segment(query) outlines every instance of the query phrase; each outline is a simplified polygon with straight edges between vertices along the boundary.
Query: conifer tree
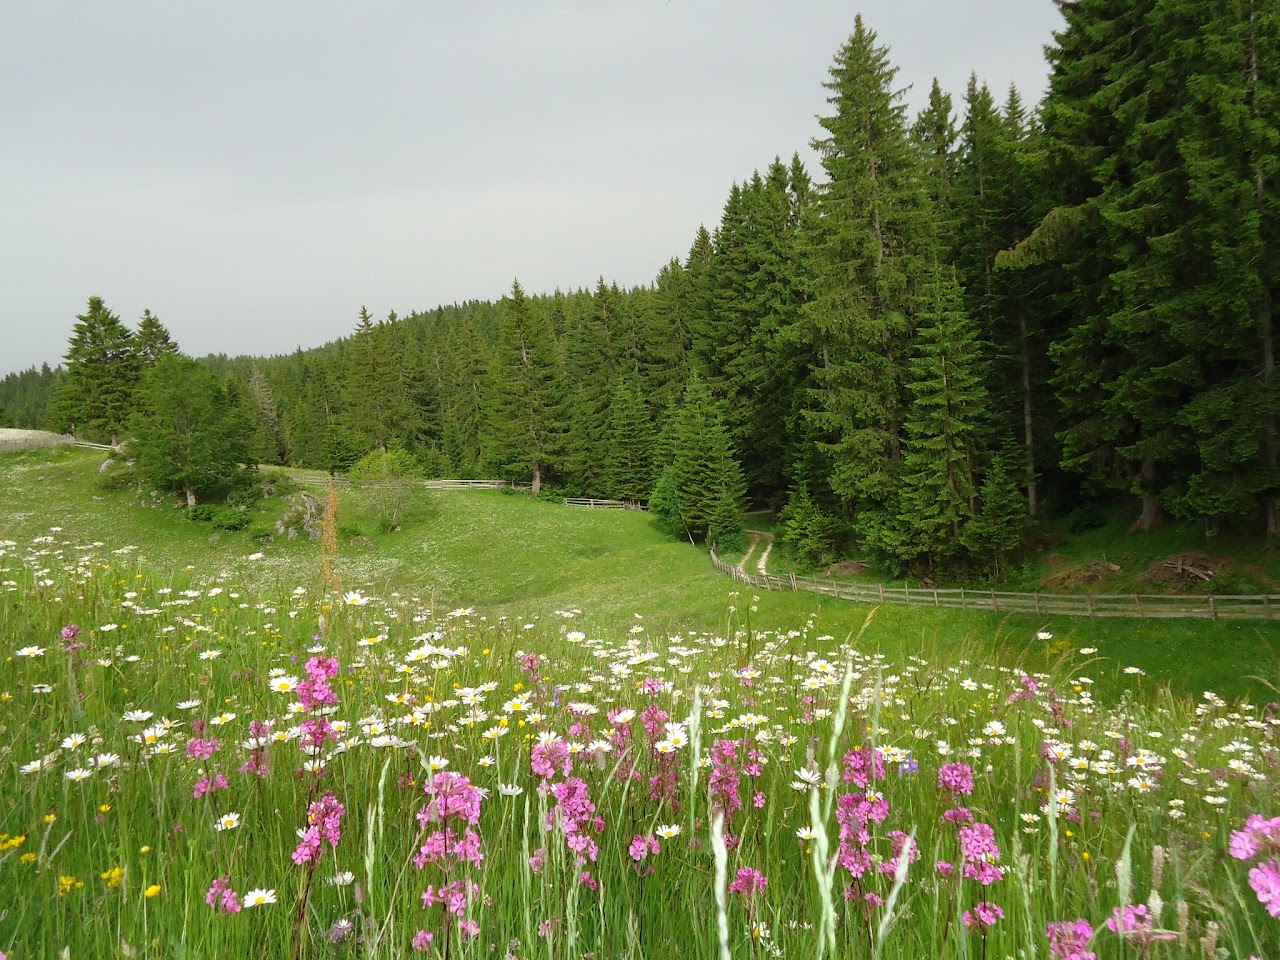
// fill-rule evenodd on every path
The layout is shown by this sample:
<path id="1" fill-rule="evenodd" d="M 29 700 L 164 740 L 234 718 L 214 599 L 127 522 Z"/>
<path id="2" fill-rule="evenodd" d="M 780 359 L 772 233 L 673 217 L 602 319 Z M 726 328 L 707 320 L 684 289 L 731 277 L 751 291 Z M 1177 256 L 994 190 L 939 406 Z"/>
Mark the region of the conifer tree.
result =
<path id="1" fill-rule="evenodd" d="M 489 410 L 488 417 L 492 456 L 501 466 L 516 467 L 531 476 L 534 495 L 539 492 L 546 472 L 563 464 L 565 445 L 564 424 L 565 404 L 558 349 L 550 324 L 542 312 L 532 309 L 518 281 L 513 281 L 512 289 L 501 303 L 501 328 L 491 361 Z"/>
<path id="2" fill-rule="evenodd" d="M 411 438 L 418 423 L 417 412 L 409 401 L 410 392 L 406 382 L 406 368 L 400 361 L 397 350 L 381 325 L 375 326 L 367 309 L 362 306 L 356 329 L 351 339 L 351 360 L 345 382 L 346 417 L 343 428 L 364 451 L 375 449 L 385 453 L 392 438 L 403 440 Z"/>
<path id="3" fill-rule="evenodd" d="M 114 445 L 132 413 L 139 372 L 132 332 L 105 305 L 100 297 L 89 297 L 87 311 L 77 317 L 66 356 L 67 377 L 55 399 L 51 416 L 57 430 L 71 428 L 78 436 L 108 440 Z"/>
<path id="4" fill-rule="evenodd" d="M 690 534 L 727 545 L 741 536 L 746 488 L 741 468 L 736 458 L 731 437 L 716 402 L 702 379 L 694 373 L 687 383 L 681 406 L 674 420 L 666 448 L 670 459 L 655 491 L 659 501 L 672 500 L 682 526 Z"/>
<path id="5" fill-rule="evenodd" d="M 187 356 L 172 354 L 161 357 L 144 375 L 130 426 L 133 436 L 130 448 L 140 476 L 154 487 L 183 494 L 189 507 L 194 507 L 199 499 L 223 493 L 248 459 L 248 426 L 233 406 L 218 378 Z"/>
<path id="6" fill-rule="evenodd" d="M 164 356 L 177 354 L 180 350 L 168 330 L 154 314 L 145 308 L 134 337 L 134 349 L 142 368 L 150 367 Z"/>
<path id="7" fill-rule="evenodd" d="M 606 492 L 614 499 L 630 501 L 644 501 L 654 486 L 654 446 L 653 425 L 645 401 L 631 379 L 622 379 L 614 392 L 610 407 L 610 427 L 607 443 L 607 473 Z"/>
<path id="8" fill-rule="evenodd" d="M 818 361 L 817 382 L 811 414 L 831 463 L 830 488 L 860 514 L 883 512 L 898 483 L 907 370 L 914 321 L 917 279 L 934 256 L 929 204 L 920 167 L 920 152 L 907 135 L 903 103 L 886 50 L 858 16 L 853 34 L 838 52 L 825 85 L 834 113 L 818 120 L 828 135 L 813 142 L 829 179 L 819 189 L 817 212 L 809 249 L 813 288 L 806 315 Z"/>
<path id="9" fill-rule="evenodd" d="M 977 513 L 977 461 L 982 441 L 982 422 L 987 397 L 983 382 L 984 366 L 975 332 L 964 308 L 962 294 L 951 269 L 939 268 L 922 294 L 922 311 L 910 367 L 911 379 L 904 451 L 896 516 L 859 518 L 859 532 L 867 545 L 910 563 L 922 557 L 930 562 L 945 561 L 958 552 L 965 526 Z"/>

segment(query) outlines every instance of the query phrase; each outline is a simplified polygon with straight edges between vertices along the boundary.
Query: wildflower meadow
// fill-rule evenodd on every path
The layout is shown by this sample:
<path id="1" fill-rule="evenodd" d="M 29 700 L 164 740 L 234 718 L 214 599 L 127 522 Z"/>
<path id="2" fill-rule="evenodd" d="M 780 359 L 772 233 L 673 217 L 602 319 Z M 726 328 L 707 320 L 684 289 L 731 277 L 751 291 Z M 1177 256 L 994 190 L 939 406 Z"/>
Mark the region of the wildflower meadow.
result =
<path id="1" fill-rule="evenodd" d="M 747 596 L 718 631 L 651 634 L 642 624 L 612 637 L 582 630 L 579 610 L 527 623 L 321 581 L 285 582 L 244 563 L 238 571 L 158 571 L 135 563 L 129 549 L 52 532 L 29 542 L 0 542 L 0 935 L 6 960 L 52 957 L 651 958 L 1259 958 L 1280 956 L 1280 800 L 1277 796 L 1277 704 L 1231 703 L 1211 692 L 1190 700 L 1118 683 L 1094 696 L 1102 674 L 1135 681 L 1101 649 L 1070 648 L 1047 674 L 953 653 L 892 659 L 851 636 L 818 635 L 811 622 L 783 631 L 753 630 Z"/>

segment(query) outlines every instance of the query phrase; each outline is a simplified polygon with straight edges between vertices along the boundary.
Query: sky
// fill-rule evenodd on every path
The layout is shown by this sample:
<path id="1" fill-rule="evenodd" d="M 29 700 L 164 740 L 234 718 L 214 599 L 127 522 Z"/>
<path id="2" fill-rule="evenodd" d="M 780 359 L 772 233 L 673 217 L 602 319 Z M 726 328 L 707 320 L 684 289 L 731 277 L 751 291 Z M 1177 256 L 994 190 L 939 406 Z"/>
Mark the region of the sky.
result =
<path id="1" fill-rule="evenodd" d="M 935 75 L 959 103 L 971 71 L 1002 98 L 1011 82 L 1034 104 L 1047 83 L 1043 49 L 1060 22 L 1053 0 L 802 0 L 626 0 L 622 2 L 351 0 L 43 0 L 0 5 L 0 374 L 61 359 L 77 313 L 94 294 L 128 322 L 150 308 L 189 354 L 276 354 L 350 334 L 362 304 L 377 317 L 473 299 L 498 299 L 517 276 L 529 293 L 593 286 L 598 276 L 625 286 L 649 283 L 672 256 L 684 257 L 700 223 L 714 228 L 732 183 L 798 150 L 817 180 L 822 175 L 809 145 L 827 108 L 822 84 L 859 11 L 889 50 L 913 112 L 924 104 Z"/>

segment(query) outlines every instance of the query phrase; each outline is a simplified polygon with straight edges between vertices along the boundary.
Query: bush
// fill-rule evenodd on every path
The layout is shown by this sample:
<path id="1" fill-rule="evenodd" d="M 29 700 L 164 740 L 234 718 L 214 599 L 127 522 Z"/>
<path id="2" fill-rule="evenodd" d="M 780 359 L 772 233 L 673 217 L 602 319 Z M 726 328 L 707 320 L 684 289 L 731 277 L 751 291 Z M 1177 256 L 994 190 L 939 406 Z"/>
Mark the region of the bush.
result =
<path id="1" fill-rule="evenodd" d="M 233 507 L 249 507 L 261 500 L 263 496 L 263 486 L 259 472 L 255 467 L 238 469 L 231 479 L 227 496 L 227 502 Z"/>
<path id="2" fill-rule="evenodd" d="M 117 492 L 135 486 L 137 482 L 137 474 L 133 468 L 122 465 L 117 461 L 95 477 L 94 484 L 96 489 L 105 492 Z"/>
<path id="3" fill-rule="evenodd" d="M 413 500 L 422 496 L 419 480 L 422 472 L 420 464 L 404 450 L 391 450 L 386 452 L 374 451 L 364 456 L 352 467 L 349 476 L 353 484 L 361 490 L 374 513 L 380 532 L 388 532 L 399 529 L 402 515 Z"/>
<path id="4" fill-rule="evenodd" d="M 804 490 L 797 490 L 792 492 L 779 517 L 782 527 L 781 545 L 785 553 L 792 558 L 802 569 L 811 570 L 823 567 L 831 563 L 836 555 L 835 543 L 841 526 L 838 520 L 823 512 Z"/>
<path id="5" fill-rule="evenodd" d="M 222 509 L 217 512 L 212 522 L 215 529 L 231 532 L 242 530 L 249 526 L 252 518 L 247 510 Z"/>
<path id="6" fill-rule="evenodd" d="M 1067 533 L 1080 534 L 1107 526 L 1108 520 L 1100 507 L 1094 503 L 1086 503 L 1075 508 L 1066 515 L 1063 522 L 1063 528 Z"/>
<path id="7" fill-rule="evenodd" d="M 269 468 L 260 472 L 260 484 L 261 494 L 263 498 L 289 495 L 297 490 L 298 486 L 291 476 L 283 470 L 276 468 Z"/>
<path id="8" fill-rule="evenodd" d="M 206 504 L 198 504 L 188 510 L 188 518 L 195 522 L 210 523 L 214 521 L 220 512 L 220 508 L 212 504 L 204 503 Z"/>
<path id="9" fill-rule="evenodd" d="M 649 512 L 663 532 L 678 539 L 684 539 L 688 534 L 681 515 L 676 479 L 673 468 L 668 467 L 661 475 L 649 499 Z"/>
<path id="10" fill-rule="evenodd" d="M 256 542 L 265 543 L 274 540 L 275 534 L 274 528 L 265 524 L 253 524 L 248 529 L 247 537 Z"/>

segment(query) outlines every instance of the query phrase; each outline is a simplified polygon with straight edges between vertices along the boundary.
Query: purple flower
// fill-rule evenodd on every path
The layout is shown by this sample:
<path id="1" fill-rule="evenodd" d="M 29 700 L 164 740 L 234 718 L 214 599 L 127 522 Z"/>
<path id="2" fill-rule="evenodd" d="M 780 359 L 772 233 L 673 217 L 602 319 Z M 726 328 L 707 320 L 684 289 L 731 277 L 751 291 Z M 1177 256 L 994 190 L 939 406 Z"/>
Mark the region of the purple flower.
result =
<path id="1" fill-rule="evenodd" d="M 1280 868 L 1277 864 L 1275 859 L 1263 862 L 1249 872 L 1250 885 L 1259 899 L 1272 917 L 1280 917 Z"/>
<path id="2" fill-rule="evenodd" d="M 1097 954 L 1087 950 L 1088 942 L 1095 932 L 1087 920 L 1082 918 L 1074 921 L 1061 921 L 1048 923 L 1046 932 L 1049 942 L 1051 960 L 1097 960 Z"/>
<path id="3" fill-rule="evenodd" d="M 973 777 L 972 768 L 966 763 L 952 763 L 944 765 L 939 769 L 938 778 L 939 786 L 950 791 L 955 794 L 970 795 L 973 789 Z"/>
<path id="4" fill-rule="evenodd" d="M 728 892 L 741 894 L 744 898 L 748 898 L 759 892 L 764 890 L 767 884 L 767 878 L 760 872 L 752 868 L 741 868 L 738 872 L 735 879 L 729 885 Z"/>
<path id="5" fill-rule="evenodd" d="M 983 930 L 992 926 L 999 920 L 1004 918 L 1004 914 L 1001 908 L 996 904 L 983 901 L 975 905 L 972 911 L 965 911 L 962 917 L 964 924 L 968 927 L 976 926 Z"/>

